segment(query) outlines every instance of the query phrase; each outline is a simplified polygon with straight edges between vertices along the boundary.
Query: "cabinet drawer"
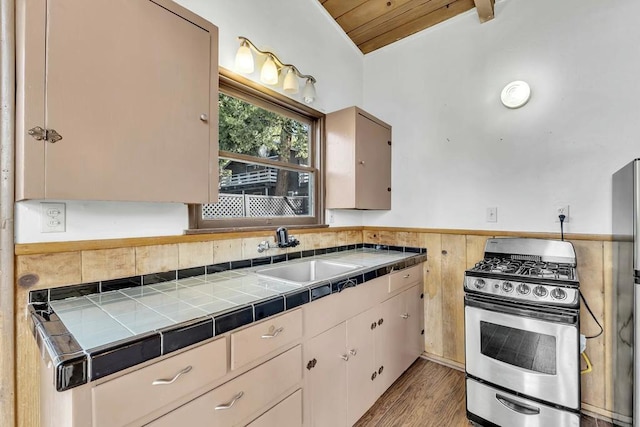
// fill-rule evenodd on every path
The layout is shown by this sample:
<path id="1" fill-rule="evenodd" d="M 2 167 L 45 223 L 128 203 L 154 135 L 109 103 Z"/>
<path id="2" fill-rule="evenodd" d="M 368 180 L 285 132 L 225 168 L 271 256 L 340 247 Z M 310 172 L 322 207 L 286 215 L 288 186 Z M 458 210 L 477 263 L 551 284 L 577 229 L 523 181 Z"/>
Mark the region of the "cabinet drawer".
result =
<path id="1" fill-rule="evenodd" d="M 302 425 L 302 391 L 298 390 L 293 394 L 288 397 L 247 426 L 248 427 L 298 427 Z"/>
<path id="2" fill-rule="evenodd" d="M 235 333 L 231 333 L 231 370 L 236 369 L 289 343 L 301 337 L 302 333 L 302 317 L 301 310 L 299 309 L 289 313 L 278 316 Z"/>
<path id="3" fill-rule="evenodd" d="M 226 374 L 227 366 L 226 340 L 222 338 L 146 367 L 92 388 L 93 419 L 95 427 L 111 427 L 125 425 L 170 403 L 183 396 L 200 388 Z"/>
<path id="4" fill-rule="evenodd" d="M 417 283 L 421 282 L 423 278 L 423 264 L 418 264 L 418 265 L 392 273 L 389 277 L 389 293 L 391 293 L 408 287 Z"/>
<path id="5" fill-rule="evenodd" d="M 200 426 L 225 427 L 237 425 L 248 417 L 273 403 L 285 392 L 301 381 L 302 372 L 301 347 L 297 346 L 290 350 L 209 392 L 148 425 L 153 427 Z"/>
<path id="6" fill-rule="evenodd" d="M 354 288 L 346 288 L 342 292 L 333 294 L 308 304 L 303 307 L 304 313 L 304 335 L 308 338 L 315 336 L 343 322 L 357 314 L 367 310 L 383 300 L 387 297 L 388 277 L 381 277 L 367 282 Z"/>

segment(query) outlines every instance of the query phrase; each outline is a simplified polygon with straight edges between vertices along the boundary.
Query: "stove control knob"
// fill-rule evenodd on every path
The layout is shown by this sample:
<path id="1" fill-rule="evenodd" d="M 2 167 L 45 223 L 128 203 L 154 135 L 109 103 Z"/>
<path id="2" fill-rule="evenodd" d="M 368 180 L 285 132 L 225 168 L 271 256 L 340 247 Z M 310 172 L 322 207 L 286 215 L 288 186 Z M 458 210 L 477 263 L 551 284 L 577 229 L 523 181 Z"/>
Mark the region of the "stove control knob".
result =
<path id="1" fill-rule="evenodd" d="M 520 294 L 525 295 L 529 294 L 530 290 L 530 288 L 528 285 L 524 283 L 520 283 L 517 288 L 517 292 Z"/>
<path id="2" fill-rule="evenodd" d="M 554 288 L 551 292 L 551 297 L 558 300 L 564 300 L 567 296 L 567 294 L 563 289 L 559 288 Z"/>
<path id="3" fill-rule="evenodd" d="M 503 291 L 508 293 L 513 291 L 514 286 L 513 285 L 511 282 L 505 281 L 502 285 L 502 289 Z"/>
<path id="4" fill-rule="evenodd" d="M 536 286 L 533 290 L 534 295 L 541 298 L 546 297 L 548 293 L 547 289 L 542 286 Z"/>
<path id="5" fill-rule="evenodd" d="M 474 283 L 475 288 L 479 289 L 483 289 L 485 287 L 486 283 L 483 279 L 476 279 Z"/>

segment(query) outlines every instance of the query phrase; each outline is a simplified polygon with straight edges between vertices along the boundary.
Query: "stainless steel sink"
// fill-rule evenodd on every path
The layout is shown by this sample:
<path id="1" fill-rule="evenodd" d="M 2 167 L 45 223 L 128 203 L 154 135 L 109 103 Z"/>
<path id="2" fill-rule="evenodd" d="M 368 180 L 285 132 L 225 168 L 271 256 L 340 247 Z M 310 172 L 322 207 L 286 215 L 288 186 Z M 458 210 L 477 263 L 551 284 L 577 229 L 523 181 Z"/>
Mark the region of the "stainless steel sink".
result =
<path id="1" fill-rule="evenodd" d="M 256 270 L 257 275 L 293 282 L 300 284 L 305 284 L 316 281 L 328 279 L 362 268 L 362 266 L 358 265 L 325 260 L 308 260 L 310 261 L 283 264 L 283 265 Z"/>

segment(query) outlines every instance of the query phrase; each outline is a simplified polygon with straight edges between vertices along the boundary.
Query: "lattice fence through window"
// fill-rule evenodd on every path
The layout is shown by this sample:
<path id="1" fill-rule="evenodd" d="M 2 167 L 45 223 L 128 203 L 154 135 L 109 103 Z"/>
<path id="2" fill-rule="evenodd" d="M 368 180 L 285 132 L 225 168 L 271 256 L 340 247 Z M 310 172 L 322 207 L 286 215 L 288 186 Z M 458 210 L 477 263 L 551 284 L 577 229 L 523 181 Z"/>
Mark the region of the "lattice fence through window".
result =
<path id="1" fill-rule="evenodd" d="M 202 206 L 202 219 L 214 219 L 240 217 L 287 217 L 305 215 L 309 215 L 308 206 L 308 196 L 295 196 L 289 197 L 277 196 L 253 195 L 219 194 L 219 203 L 213 204 L 206 204 Z"/>

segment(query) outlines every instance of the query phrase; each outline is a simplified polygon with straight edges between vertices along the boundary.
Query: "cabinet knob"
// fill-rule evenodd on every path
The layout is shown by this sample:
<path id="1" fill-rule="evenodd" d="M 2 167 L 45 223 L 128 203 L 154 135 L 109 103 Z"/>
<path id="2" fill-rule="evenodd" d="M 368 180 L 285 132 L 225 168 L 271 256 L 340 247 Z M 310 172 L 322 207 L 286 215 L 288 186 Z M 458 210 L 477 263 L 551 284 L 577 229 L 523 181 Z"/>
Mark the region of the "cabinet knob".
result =
<path id="1" fill-rule="evenodd" d="M 371 376 L 371 380 L 374 381 L 377 376 L 377 372 L 374 371 Z"/>
<path id="2" fill-rule="evenodd" d="M 345 361 L 348 361 L 349 359 L 349 355 L 347 354 L 343 354 L 342 356 L 341 354 L 341 359 Z"/>
<path id="3" fill-rule="evenodd" d="M 356 356 L 357 354 L 357 349 L 351 349 L 349 352 L 351 356 Z"/>
<path id="4" fill-rule="evenodd" d="M 376 321 L 375 323 L 374 321 L 371 325 L 371 330 L 375 329 L 377 325 Z"/>
<path id="5" fill-rule="evenodd" d="M 446 250 L 442 250 L 441 253 L 443 255 L 447 255 L 448 252 Z"/>
<path id="6" fill-rule="evenodd" d="M 378 325 L 379 326 L 383 324 L 384 320 L 383 318 L 380 318 L 377 323 Z"/>
<path id="7" fill-rule="evenodd" d="M 384 370 L 384 366 L 382 366 L 378 369 L 378 373 L 379 375 L 382 374 L 383 370 Z"/>
<path id="8" fill-rule="evenodd" d="M 316 366 L 317 361 L 315 358 L 311 360 L 307 363 L 306 369 L 310 370 Z"/>
<path id="9" fill-rule="evenodd" d="M 365 165 L 365 161 L 361 160 L 358 162 L 360 165 Z"/>
<path id="10" fill-rule="evenodd" d="M 208 120 L 208 115 L 203 113 L 203 114 L 200 115 L 200 120 L 204 122 L 207 122 Z"/>
<path id="11" fill-rule="evenodd" d="M 387 190 L 389 193 L 391 191 L 391 187 L 388 187 Z"/>
<path id="12" fill-rule="evenodd" d="M 407 313 L 405 313 L 400 316 L 404 319 L 407 319 L 411 316 Z"/>

